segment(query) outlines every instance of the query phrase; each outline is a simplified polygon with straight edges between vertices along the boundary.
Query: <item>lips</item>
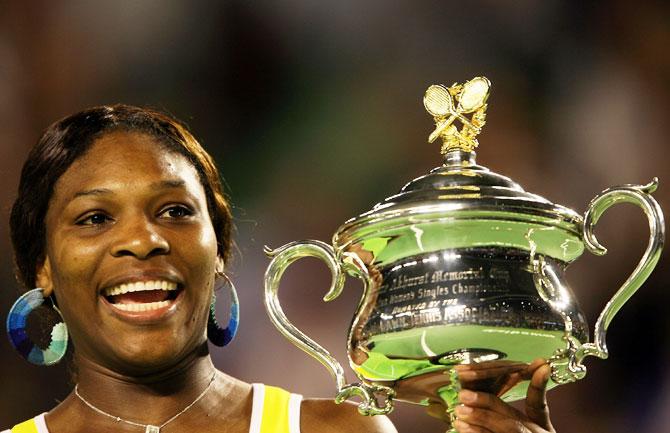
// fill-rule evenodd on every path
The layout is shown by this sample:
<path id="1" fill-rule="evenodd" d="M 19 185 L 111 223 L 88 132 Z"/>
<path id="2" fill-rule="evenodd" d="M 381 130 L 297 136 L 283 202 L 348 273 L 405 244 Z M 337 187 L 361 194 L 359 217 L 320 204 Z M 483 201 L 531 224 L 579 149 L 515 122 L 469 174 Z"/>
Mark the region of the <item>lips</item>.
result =
<path id="1" fill-rule="evenodd" d="M 133 313 L 147 313 L 163 311 L 168 309 L 175 301 L 181 291 L 180 285 L 172 281 L 166 280 L 153 280 L 149 281 L 140 281 L 123 283 L 104 289 L 101 294 L 112 308 L 120 312 Z"/>

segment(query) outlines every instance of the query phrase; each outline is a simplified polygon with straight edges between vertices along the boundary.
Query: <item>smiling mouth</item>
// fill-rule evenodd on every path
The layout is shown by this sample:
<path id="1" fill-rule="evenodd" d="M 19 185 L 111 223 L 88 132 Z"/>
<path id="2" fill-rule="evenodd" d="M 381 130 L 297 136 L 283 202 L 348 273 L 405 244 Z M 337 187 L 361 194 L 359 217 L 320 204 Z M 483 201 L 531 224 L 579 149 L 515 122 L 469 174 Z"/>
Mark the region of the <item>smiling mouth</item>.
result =
<path id="1" fill-rule="evenodd" d="M 181 292 L 181 287 L 176 283 L 164 280 L 136 282 L 123 284 L 105 289 L 102 294 L 112 307 L 125 312 L 141 312 L 159 310 L 170 306 Z"/>

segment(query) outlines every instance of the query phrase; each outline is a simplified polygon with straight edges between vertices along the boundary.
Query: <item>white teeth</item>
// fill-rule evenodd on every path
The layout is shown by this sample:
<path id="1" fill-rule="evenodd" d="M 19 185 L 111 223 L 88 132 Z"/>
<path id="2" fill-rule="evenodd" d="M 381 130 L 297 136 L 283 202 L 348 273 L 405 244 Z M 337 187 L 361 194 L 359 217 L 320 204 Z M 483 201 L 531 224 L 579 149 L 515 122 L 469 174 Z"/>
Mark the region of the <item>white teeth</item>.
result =
<path id="1" fill-rule="evenodd" d="M 161 301 L 159 302 L 144 303 L 128 304 L 123 304 L 119 303 L 115 304 L 109 304 L 113 307 L 123 311 L 136 312 L 148 311 L 155 310 L 166 307 L 170 304 L 170 301 Z"/>
<path id="2" fill-rule="evenodd" d="M 114 296 L 132 292 L 154 290 L 159 290 L 172 291 L 177 289 L 177 284 L 173 282 L 162 280 L 157 280 L 155 281 L 137 282 L 133 283 L 121 284 L 115 287 L 105 289 L 104 294 L 106 296 Z"/>

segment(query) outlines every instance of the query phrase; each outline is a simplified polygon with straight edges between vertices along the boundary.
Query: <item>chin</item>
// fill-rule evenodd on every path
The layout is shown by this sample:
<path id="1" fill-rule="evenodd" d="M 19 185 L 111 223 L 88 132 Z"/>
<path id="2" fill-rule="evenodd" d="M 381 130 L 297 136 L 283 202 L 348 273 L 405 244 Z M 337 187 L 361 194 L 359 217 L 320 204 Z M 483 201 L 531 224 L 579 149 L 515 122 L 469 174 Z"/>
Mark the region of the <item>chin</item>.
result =
<path id="1" fill-rule="evenodd" d="M 115 353 L 112 369 L 124 375 L 137 376 L 144 376 L 168 372 L 208 354 L 208 350 L 206 341 L 188 344 L 180 344 L 172 338 L 165 341 L 153 339 L 147 342 L 144 338 L 142 341 L 125 341 L 122 350 Z"/>

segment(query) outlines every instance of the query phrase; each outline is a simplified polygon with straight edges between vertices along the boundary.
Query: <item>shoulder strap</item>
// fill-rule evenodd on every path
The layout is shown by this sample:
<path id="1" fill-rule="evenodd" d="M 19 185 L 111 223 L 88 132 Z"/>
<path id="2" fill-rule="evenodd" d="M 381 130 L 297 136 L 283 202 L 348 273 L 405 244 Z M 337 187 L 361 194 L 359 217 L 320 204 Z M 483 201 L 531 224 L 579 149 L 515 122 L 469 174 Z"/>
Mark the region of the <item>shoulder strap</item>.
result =
<path id="1" fill-rule="evenodd" d="M 49 433 L 48 429 L 46 425 L 46 421 L 45 418 L 46 412 L 34 418 L 38 433 Z"/>
<path id="2" fill-rule="evenodd" d="M 250 433 L 300 433 L 300 407 L 302 396 L 298 394 L 293 394 L 280 388 L 258 384 L 253 384 L 253 401 L 252 414 L 250 428 Z"/>

